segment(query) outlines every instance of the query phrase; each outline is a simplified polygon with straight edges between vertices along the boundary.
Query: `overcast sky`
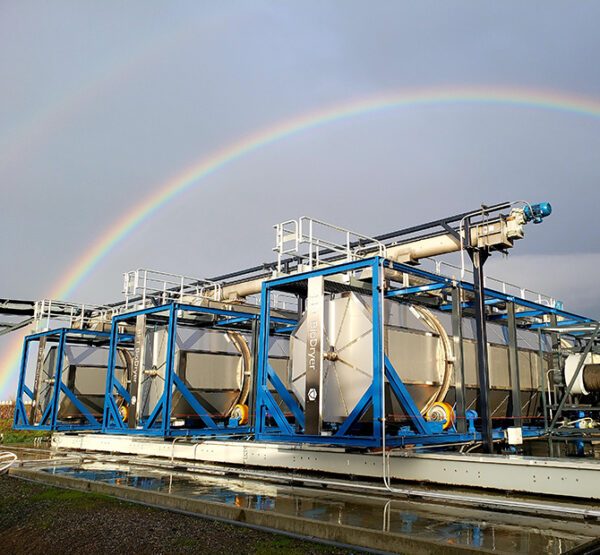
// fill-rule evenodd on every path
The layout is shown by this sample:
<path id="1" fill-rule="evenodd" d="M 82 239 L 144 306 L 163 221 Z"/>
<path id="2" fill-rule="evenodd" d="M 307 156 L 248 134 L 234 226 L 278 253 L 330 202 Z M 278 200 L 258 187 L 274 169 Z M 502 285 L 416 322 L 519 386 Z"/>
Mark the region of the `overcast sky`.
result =
<path id="1" fill-rule="evenodd" d="M 392 91 L 442 87 L 530 88 L 600 101 L 600 73 L 598 69 L 600 2 L 419 1 L 151 2 L 71 1 L 36 2 L 0 1 L 0 213 L 2 218 L 0 298 L 42 299 L 108 227 L 153 191 L 216 150 L 271 125 L 323 107 Z M 503 200 L 551 201 L 555 212 L 543 225 L 530 227 L 509 258 L 491 260 L 488 272 L 561 298 L 568 310 L 600 317 L 600 300 L 595 287 L 600 269 L 598 220 L 600 118 L 525 107 L 494 104 L 443 104 L 396 109 L 342 120 L 278 141 L 222 168 L 171 201 L 112 250 L 69 299 L 101 304 L 121 298 L 122 272 L 144 266 L 203 278 L 273 259 L 273 223 L 308 214 L 372 236 Z M 0 337 L 0 359 L 6 355 L 10 341 Z"/>

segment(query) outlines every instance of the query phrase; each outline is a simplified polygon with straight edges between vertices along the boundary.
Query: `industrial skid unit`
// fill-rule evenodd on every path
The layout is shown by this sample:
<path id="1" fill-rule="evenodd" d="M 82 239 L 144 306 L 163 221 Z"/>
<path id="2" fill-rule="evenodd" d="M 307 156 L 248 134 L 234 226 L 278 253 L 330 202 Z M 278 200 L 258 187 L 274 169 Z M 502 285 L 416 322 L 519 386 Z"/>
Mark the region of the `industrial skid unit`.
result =
<path id="1" fill-rule="evenodd" d="M 492 453 L 499 446 L 505 453 L 524 449 L 530 438 L 545 438 L 550 454 L 559 446 L 573 455 L 588 453 L 597 429 L 596 413 L 600 408 L 600 373 L 599 322 L 567 312 L 554 299 L 482 276 L 485 259 L 494 251 L 506 252 L 523 235 L 526 222 L 540 223 L 551 211 L 549 204 L 503 203 L 372 238 L 305 217 L 275 225 L 277 262 L 205 280 L 146 270 L 125 273 L 125 300 L 111 305 L 95 306 L 43 300 L 35 304 L 36 333 L 25 338 L 16 402 L 14 428 L 175 438 L 179 437 L 326 445 L 349 449 L 439 446 L 449 451 L 467 445 Z M 462 267 L 430 258 L 452 252 L 462 252 Z M 472 271 L 465 268 L 465 259 L 472 261 Z"/>

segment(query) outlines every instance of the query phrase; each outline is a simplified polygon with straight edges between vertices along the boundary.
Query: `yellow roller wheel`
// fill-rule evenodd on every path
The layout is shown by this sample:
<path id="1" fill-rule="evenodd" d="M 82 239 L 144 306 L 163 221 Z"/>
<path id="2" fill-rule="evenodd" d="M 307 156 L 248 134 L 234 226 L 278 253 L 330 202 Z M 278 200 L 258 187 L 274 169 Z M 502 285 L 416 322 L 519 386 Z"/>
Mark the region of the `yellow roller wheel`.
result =
<path id="1" fill-rule="evenodd" d="M 445 402 L 435 402 L 429 409 L 426 414 L 426 420 L 430 422 L 443 422 L 443 429 L 446 430 L 454 425 L 456 417 L 455 413 L 451 405 Z"/>
<path id="2" fill-rule="evenodd" d="M 232 418 L 239 419 L 239 425 L 243 425 L 247 424 L 248 420 L 249 410 L 247 405 L 243 404 L 237 404 L 233 409 L 232 414 Z"/>
<path id="3" fill-rule="evenodd" d="M 127 420 L 128 416 L 128 406 L 124 404 L 119 407 L 119 412 L 123 421 L 125 422 Z"/>

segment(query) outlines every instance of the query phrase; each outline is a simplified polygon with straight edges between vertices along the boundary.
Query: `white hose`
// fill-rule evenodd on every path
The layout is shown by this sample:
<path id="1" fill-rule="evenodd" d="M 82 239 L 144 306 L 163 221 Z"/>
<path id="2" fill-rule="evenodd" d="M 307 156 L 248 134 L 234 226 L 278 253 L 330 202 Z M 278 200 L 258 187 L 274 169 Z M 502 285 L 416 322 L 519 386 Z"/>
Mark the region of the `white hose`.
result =
<path id="1" fill-rule="evenodd" d="M 421 410 L 421 414 L 425 415 L 434 402 L 440 402 L 444 400 L 449 389 L 453 374 L 454 360 L 452 343 L 445 329 L 437 317 L 430 310 L 418 305 L 411 305 L 412 309 L 417 312 L 432 332 L 437 334 L 440 338 L 443 351 L 443 356 L 438 359 L 438 373 L 441 377 L 441 384 L 439 390 L 434 394 L 430 398 Z"/>
<path id="2" fill-rule="evenodd" d="M 2 474 L 8 470 L 18 459 L 17 455 L 11 452 L 7 451 L 2 451 L 0 454 L 0 474 Z"/>
<path id="3" fill-rule="evenodd" d="M 429 400 L 421 411 L 423 415 L 435 401 L 442 401 L 445 397 L 448 391 L 453 372 L 454 358 L 452 344 L 447 333 L 438 318 L 434 316 L 432 312 L 423 307 L 416 305 L 411 306 L 419 315 L 430 329 L 438 334 L 441 340 L 445 355 L 442 383 L 439 390 Z M 385 391 L 385 367 L 383 353 L 384 349 L 382 349 L 381 372 L 381 395 L 382 413 L 381 417 L 382 425 L 382 477 L 385 488 L 392 493 L 403 493 L 403 491 L 392 488 L 389 473 L 389 455 L 386 448 L 386 422 Z M 380 332 L 382 337 L 384 337 L 385 324 L 384 320 L 385 310 L 382 310 L 380 320 Z M 383 308 L 385 301 L 384 289 L 382 286 L 379 291 L 381 307 Z M 383 272 L 381 267 L 379 267 L 380 275 L 380 284 L 383 279 Z"/>
<path id="4" fill-rule="evenodd" d="M 238 396 L 236 397 L 225 414 L 230 415 L 237 404 L 246 404 L 249 392 L 251 383 L 252 361 L 251 354 L 247 343 L 245 339 L 240 333 L 233 331 L 229 331 L 226 333 L 241 356 L 238 365 L 238 382 L 240 389 Z"/>

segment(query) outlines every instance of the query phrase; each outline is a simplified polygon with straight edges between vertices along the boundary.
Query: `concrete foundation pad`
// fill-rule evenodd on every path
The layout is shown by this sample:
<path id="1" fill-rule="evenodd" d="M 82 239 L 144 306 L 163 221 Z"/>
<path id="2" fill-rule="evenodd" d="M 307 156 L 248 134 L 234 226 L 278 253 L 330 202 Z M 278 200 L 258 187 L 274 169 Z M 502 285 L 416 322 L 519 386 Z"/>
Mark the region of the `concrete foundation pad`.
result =
<path id="1" fill-rule="evenodd" d="M 342 448 L 331 448 L 308 445 L 286 444 L 236 440 L 195 440 L 184 438 L 166 441 L 162 439 L 126 435 L 82 434 L 78 435 L 54 434 L 52 441 L 53 448 L 98 452 L 126 454 L 186 461 L 198 461 L 233 465 L 311 471 L 348 476 L 382 479 L 383 459 L 382 453 L 348 453 Z M 451 453 L 418 453 L 393 451 L 388 458 L 388 473 L 392 483 L 400 487 L 399 481 L 429 482 L 435 484 L 481 488 L 586 499 L 600 499 L 600 461 L 590 460 L 537 458 L 508 455 L 482 455 Z"/>
<path id="2" fill-rule="evenodd" d="M 454 546 L 438 541 L 421 539 L 399 534 L 314 520 L 203 500 L 197 500 L 170 494 L 52 474 L 41 471 L 17 468 L 12 468 L 9 472 L 10 476 L 32 480 L 50 485 L 107 495 L 121 499 L 200 516 L 227 521 L 258 528 L 276 533 L 286 533 L 311 539 L 319 539 L 382 552 L 425 554 L 435 552 L 439 554 L 474 553 L 481 553 L 481 549 L 477 549 L 464 546 Z"/>

